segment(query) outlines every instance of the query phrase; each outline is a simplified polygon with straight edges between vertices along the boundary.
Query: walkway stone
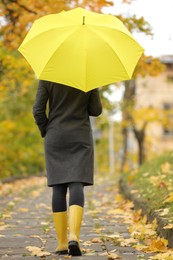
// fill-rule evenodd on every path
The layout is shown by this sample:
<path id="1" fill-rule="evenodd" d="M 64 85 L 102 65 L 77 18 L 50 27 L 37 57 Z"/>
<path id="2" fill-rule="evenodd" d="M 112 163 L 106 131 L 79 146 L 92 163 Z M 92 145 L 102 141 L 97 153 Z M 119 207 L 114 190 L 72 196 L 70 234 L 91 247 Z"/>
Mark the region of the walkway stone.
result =
<path id="1" fill-rule="evenodd" d="M 56 245 L 56 237 L 52 219 L 51 206 L 51 189 L 46 186 L 46 182 L 42 182 L 43 184 L 30 190 L 28 190 L 24 193 L 15 195 L 15 194 L 1 198 L 0 203 L 1 216 L 0 223 L 0 259 L 4 260 L 8 259 L 11 260 L 15 259 L 18 260 L 23 259 L 27 260 L 36 259 L 56 260 L 68 259 L 63 256 L 57 256 L 54 252 Z M 117 208 L 119 198 L 116 181 L 108 181 L 98 177 L 94 186 L 85 188 L 86 198 L 84 217 L 83 224 L 81 230 L 81 247 L 83 251 L 83 255 L 80 257 L 73 257 L 73 259 L 96 260 L 121 259 L 125 260 L 148 259 L 149 254 L 145 254 L 136 250 L 132 247 L 126 245 L 122 243 L 123 239 L 130 239 L 130 234 L 128 233 L 129 219 L 130 216 L 123 207 L 121 210 Z M 33 246 L 42 250 L 42 256 L 32 256 L 31 250 L 33 250 Z"/>

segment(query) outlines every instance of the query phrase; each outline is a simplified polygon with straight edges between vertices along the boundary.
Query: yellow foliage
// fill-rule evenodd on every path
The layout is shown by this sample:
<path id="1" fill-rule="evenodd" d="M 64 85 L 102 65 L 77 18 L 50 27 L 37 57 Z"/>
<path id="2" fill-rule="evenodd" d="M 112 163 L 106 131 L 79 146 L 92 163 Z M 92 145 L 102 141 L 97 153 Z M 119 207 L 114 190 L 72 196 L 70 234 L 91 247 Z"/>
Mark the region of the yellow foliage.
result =
<path id="1" fill-rule="evenodd" d="M 139 127 L 141 127 L 142 126 L 144 122 L 149 122 L 158 120 L 160 114 L 160 110 L 155 108 L 149 107 L 145 107 L 141 108 L 135 109 L 131 112 L 133 119 L 138 126 Z"/>
<path id="2" fill-rule="evenodd" d="M 1 84 L 0 87 L 0 100 L 1 102 L 3 98 L 4 100 L 5 94 L 6 96 L 7 88 L 3 85 Z"/>
<path id="3" fill-rule="evenodd" d="M 161 170 L 161 172 L 165 174 L 171 172 L 171 168 L 172 168 L 170 163 L 168 162 L 166 162 L 160 166 Z"/>
<path id="4" fill-rule="evenodd" d="M 10 131 L 13 130 L 16 126 L 15 122 L 11 120 L 5 120 L 1 122 L 0 123 L 0 138 L 4 139 L 4 134 L 8 132 L 6 131 Z"/>
<path id="5" fill-rule="evenodd" d="M 150 56 L 145 56 L 143 55 L 139 61 L 138 65 L 135 70 L 134 73 L 134 77 L 135 77 L 139 75 L 143 76 L 143 77 L 147 75 L 153 76 L 157 76 L 157 75 L 165 70 L 165 65 L 161 64 L 158 58 L 154 58 Z"/>
<path id="6" fill-rule="evenodd" d="M 162 253 L 156 254 L 156 255 L 149 258 L 149 259 L 158 260 L 172 260 L 173 258 L 173 251 L 172 250 L 168 250 L 166 253 Z"/>
<path id="7" fill-rule="evenodd" d="M 24 175 L 32 173 L 36 173 L 44 170 L 45 165 L 44 160 L 43 147 L 41 137 L 39 140 L 39 133 L 31 113 L 21 113 L 16 117 L 15 115 L 13 119 L 5 119 L 0 122 L 0 178 L 16 175 Z"/>
<path id="8" fill-rule="evenodd" d="M 173 224 L 169 224 L 165 226 L 164 227 L 163 229 L 173 229 Z"/>
<path id="9" fill-rule="evenodd" d="M 170 192 L 167 199 L 163 202 L 165 203 L 169 203 L 173 202 L 173 192 Z"/>
<path id="10" fill-rule="evenodd" d="M 150 241 L 149 240 L 149 245 L 146 249 L 146 251 L 157 252 L 163 252 L 167 251 L 168 241 L 166 239 L 162 238 L 161 238 L 157 237 L 159 238 L 154 239 Z"/>
<path id="11" fill-rule="evenodd" d="M 43 257 L 51 255 L 51 253 L 46 251 L 45 252 L 43 248 L 41 248 L 34 246 L 27 246 L 26 248 L 30 253 L 31 251 L 31 255 L 34 256 L 38 256 Z"/>

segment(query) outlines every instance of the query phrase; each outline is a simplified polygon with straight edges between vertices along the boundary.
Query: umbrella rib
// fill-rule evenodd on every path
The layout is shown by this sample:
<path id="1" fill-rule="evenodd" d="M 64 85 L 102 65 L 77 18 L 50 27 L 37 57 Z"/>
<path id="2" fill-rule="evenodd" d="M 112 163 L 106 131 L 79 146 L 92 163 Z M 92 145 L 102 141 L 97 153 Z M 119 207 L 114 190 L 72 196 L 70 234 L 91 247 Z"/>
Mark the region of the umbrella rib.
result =
<path id="1" fill-rule="evenodd" d="M 40 37 L 40 35 L 42 35 L 50 31 L 56 30 L 61 28 L 62 29 L 67 28 L 67 26 L 62 26 L 60 27 L 56 28 L 58 27 L 52 28 L 51 28 L 36 35 L 30 38 L 29 41 L 25 42 L 25 39 L 28 39 L 26 38 L 27 36 L 25 38 L 22 44 L 21 45 L 20 47 L 19 45 L 19 50 L 29 42 L 32 40 L 34 40 L 36 38 Z M 75 27 L 73 26 L 75 25 L 71 26 L 71 27 Z M 75 26 L 76 28 L 76 25 Z"/>
<path id="2" fill-rule="evenodd" d="M 99 34 L 97 30 L 95 30 L 92 28 L 89 29 L 96 34 L 101 38 L 102 38 L 105 43 L 110 46 L 112 50 L 113 50 L 112 46 L 110 45 L 108 41 L 106 41 L 104 37 L 100 34 Z M 121 61 L 121 60 L 117 54 L 116 54 L 114 50 L 113 52 L 114 56 L 116 55 L 116 56 L 122 65 L 124 69 L 124 70 L 129 78 L 132 76 L 130 75 L 129 75 L 127 71 L 126 70 L 126 69 L 124 65 Z M 126 36 L 128 35 L 120 30 L 118 30 L 116 29 L 116 31 L 118 31 L 124 35 Z M 136 41 L 129 35 L 127 36 L 133 40 L 131 41 Z M 110 29 L 115 30 L 115 29 L 114 29 L 110 28 Z M 98 27 L 100 26 L 96 26 L 94 27 Z"/>
<path id="3" fill-rule="evenodd" d="M 54 54 L 57 50 L 57 48 L 54 49 L 56 50 L 54 50 L 49 58 L 46 63 L 45 66 L 47 65 L 53 56 Z M 71 32 L 68 36 L 69 37 L 77 30 L 79 29 L 77 28 Z M 63 45 L 64 41 L 64 40 L 58 45 L 58 49 L 59 48 Z M 40 74 L 40 76 L 41 76 L 41 75 Z"/>

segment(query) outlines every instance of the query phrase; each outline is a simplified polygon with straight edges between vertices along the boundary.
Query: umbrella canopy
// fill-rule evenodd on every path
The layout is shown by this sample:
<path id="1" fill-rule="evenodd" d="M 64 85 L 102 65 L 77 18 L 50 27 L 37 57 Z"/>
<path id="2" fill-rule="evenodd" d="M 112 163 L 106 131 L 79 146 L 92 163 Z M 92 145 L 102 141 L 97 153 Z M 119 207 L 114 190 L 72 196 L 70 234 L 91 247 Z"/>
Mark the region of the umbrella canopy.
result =
<path id="1" fill-rule="evenodd" d="M 79 7 L 68 11 L 55 14 L 50 14 L 36 20 L 18 49 L 26 59 L 33 69 L 38 79 L 46 80 L 61 83 L 65 85 L 71 86 L 86 92 L 92 89 L 108 84 L 131 79 L 133 72 L 138 61 L 144 50 L 136 41 L 131 34 L 119 19 L 111 15 L 100 14 L 89 11 Z"/>

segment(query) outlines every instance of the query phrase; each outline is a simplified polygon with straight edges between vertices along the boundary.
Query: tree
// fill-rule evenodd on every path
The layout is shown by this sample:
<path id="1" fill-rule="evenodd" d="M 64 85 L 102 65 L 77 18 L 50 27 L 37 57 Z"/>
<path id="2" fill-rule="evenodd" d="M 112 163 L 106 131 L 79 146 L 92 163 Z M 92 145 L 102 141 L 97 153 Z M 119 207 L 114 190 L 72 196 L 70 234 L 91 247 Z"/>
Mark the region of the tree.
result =
<path id="1" fill-rule="evenodd" d="M 125 89 L 122 103 L 123 119 L 122 129 L 123 139 L 123 156 L 121 164 L 121 170 L 123 170 L 126 161 L 127 153 L 128 131 L 129 128 L 131 128 L 133 132 L 137 142 L 138 146 L 138 164 L 140 165 L 144 162 L 145 158 L 145 147 L 144 143 L 145 139 L 145 131 L 148 123 L 154 120 L 158 119 L 157 112 L 154 112 L 155 116 L 153 118 L 153 109 L 150 117 L 150 113 L 147 113 L 147 117 L 143 114 L 143 109 L 141 114 L 139 109 L 138 113 L 140 113 L 140 117 L 136 116 L 135 103 L 136 83 L 136 79 L 139 75 L 144 77 L 144 76 L 148 75 L 152 76 L 156 76 L 160 73 L 165 69 L 164 65 L 160 63 L 160 62 L 157 58 L 153 58 L 149 56 L 143 56 L 140 60 L 138 65 L 134 71 L 133 80 L 127 81 L 125 83 Z M 151 110 L 150 108 L 146 108 L 146 110 Z M 139 123 L 140 120 L 140 127 Z"/>
<path id="2" fill-rule="evenodd" d="M 81 1 L 77 0 L 70 1 L 62 0 L 57 1 L 55 0 L 28 0 L 27 2 L 24 0 L 1 0 L 0 7 L 1 12 L 0 14 L 0 18 L 2 22 L 1 27 L 1 36 L 3 36 L 1 39 L 1 46 L 4 45 L 9 48 L 13 49 L 17 49 L 17 48 L 26 34 L 33 21 L 44 15 L 52 13 L 57 13 L 63 10 L 68 10 L 74 7 L 80 6 L 85 8 L 86 7 L 93 11 L 97 12 L 101 12 L 102 7 L 114 5 L 112 1 L 104 0 L 87 1 L 85 0 Z"/>

